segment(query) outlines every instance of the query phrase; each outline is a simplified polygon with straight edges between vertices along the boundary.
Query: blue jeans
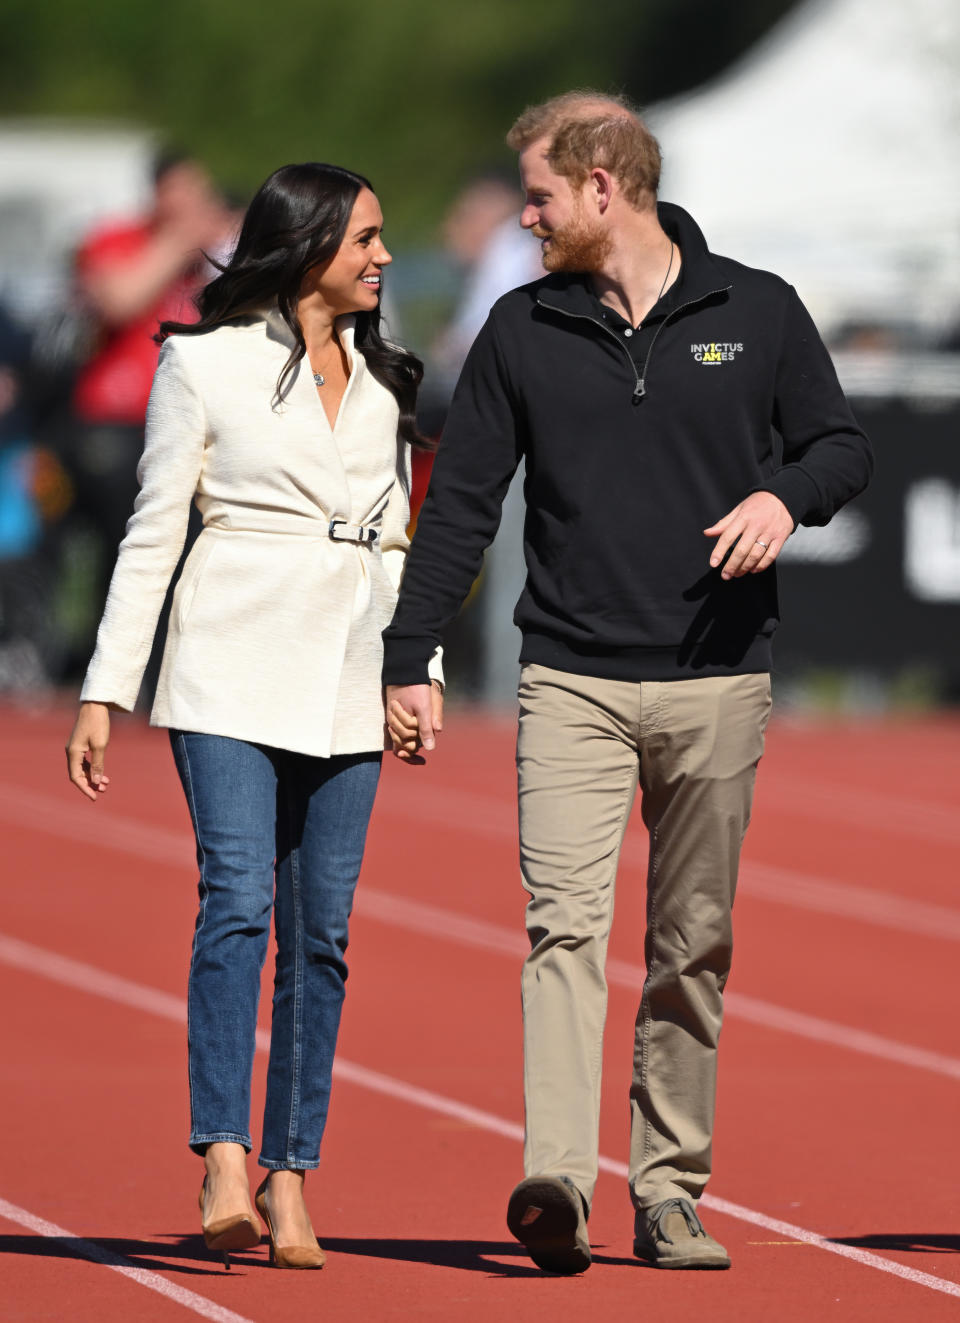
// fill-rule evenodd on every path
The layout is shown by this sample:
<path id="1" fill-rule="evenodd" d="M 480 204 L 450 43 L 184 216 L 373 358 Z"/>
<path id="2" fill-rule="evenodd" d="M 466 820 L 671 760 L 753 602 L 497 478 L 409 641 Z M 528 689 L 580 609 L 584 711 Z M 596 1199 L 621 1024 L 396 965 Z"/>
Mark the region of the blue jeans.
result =
<path id="1" fill-rule="evenodd" d="M 190 1147 L 201 1154 L 210 1142 L 236 1142 L 250 1150 L 250 1090 L 260 986 L 273 912 L 277 947 L 271 1042 L 260 1165 L 269 1169 L 316 1168 L 328 1107 L 333 1059 L 344 995 L 349 917 L 380 769 L 381 753 L 312 757 L 220 736 L 171 730 L 171 743 L 197 839 L 199 902 L 188 988 L 188 1047 L 191 1113 Z"/>

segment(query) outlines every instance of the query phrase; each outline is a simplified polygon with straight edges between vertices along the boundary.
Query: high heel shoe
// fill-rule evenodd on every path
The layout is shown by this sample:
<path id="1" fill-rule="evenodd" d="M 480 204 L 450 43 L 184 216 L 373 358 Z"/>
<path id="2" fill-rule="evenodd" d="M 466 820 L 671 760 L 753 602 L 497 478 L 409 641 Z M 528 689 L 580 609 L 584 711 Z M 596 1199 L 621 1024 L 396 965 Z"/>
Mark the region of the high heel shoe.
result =
<path id="1" fill-rule="evenodd" d="M 222 1255 L 224 1265 L 227 1270 L 231 1270 L 230 1253 L 253 1248 L 259 1245 L 262 1235 L 262 1229 L 256 1219 L 247 1212 L 220 1219 L 210 1223 L 202 1223 L 202 1231 L 207 1248 Z M 205 1175 L 199 1196 L 199 1208 L 203 1217 L 207 1179 Z"/>
<path id="2" fill-rule="evenodd" d="M 279 1268 L 300 1269 L 318 1269 L 323 1267 L 325 1262 L 325 1254 L 320 1245 L 283 1247 L 277 1246 L 274 1230 L 266 1200 L 266 1191 L 269 1178 L 269 1173 L 256 1192 L 255 1199 L 256 1207 L 266 1225 L 270 1243 L 270 1264 Z"/>

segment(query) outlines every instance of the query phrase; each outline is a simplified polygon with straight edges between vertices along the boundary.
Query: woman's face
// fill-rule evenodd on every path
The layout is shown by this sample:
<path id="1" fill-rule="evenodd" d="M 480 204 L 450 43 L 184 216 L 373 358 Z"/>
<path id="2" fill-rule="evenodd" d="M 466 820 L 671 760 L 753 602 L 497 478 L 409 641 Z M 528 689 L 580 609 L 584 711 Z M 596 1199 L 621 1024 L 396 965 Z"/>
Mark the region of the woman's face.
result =
<path id="1" fill-rule="evenodd" d="M 382 285 L 381 270 L 393 260 L 382 240 L 383 217 L 377 198 L 371 190 L 363 188 L 358 195 L 341 243 L 335 255 L 325 264 L 319 264 L 308 271 L 301 288 L 301 298 L 311 294 L 317 294 L 336 315 L 349 312 L 374 310 L 378 303 Z"/>

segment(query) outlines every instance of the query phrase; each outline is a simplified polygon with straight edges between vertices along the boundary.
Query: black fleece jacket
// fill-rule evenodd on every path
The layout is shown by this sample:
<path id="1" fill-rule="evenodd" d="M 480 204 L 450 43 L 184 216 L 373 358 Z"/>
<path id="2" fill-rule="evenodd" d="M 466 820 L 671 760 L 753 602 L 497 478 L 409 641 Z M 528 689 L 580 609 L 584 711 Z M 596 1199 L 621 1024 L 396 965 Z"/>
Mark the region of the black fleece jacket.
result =
<path id="1" fill-rule="evenodd" d="M 766 489 L 781 498 L 796 524 L 823 524 L 866 485 L 873 465 L 869 443 L 852 416 L 817 330 L 793 288 L 776 276 L 712 254 L 691 216 L 676 206 L 659 204 L 659 219 L 682 253 L 682 275 L 635 332 L 598 302 L 586 277 L 551 274 L 498 300 L 470 352 L 456 390 L 408 561 L 395 616 L 385 632 L 384 683 L 425 683 L 429 658 L 469 590 L 499 524 L 502 501 L 521 456 L 525 458 L 525 549 L 527 581 L 513 617 L 524 635 L 520 659 L 576 673 L 626 680 L 662 680 L 768 671 L 778 613 L 776 568 L 724 582 L 707 562 L 714 543 L 702 533 L 752 492 Z"/>

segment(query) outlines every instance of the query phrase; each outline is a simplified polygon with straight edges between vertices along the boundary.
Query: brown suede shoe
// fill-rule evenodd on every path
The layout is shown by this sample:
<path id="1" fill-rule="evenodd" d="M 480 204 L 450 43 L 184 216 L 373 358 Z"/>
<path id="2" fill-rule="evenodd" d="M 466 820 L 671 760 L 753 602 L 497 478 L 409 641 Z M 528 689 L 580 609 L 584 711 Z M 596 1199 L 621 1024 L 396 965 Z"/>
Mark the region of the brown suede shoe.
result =
<path id="1" fill-rule="evenodd" d="M 708 1235 L 689 1201 L 675 1198 L 636 1212 L 634 1255 L 655 1267 L 669 1269 L 726 1269 L 730 1267 L 730 1259 L 724 1247 Z"/>
<path id="2" fill-rule="evenodd" d="M 585 1271 L 591 1265 L 591 1254 L 586 1228 L 586 1210 L 581 1194 L 570 1178 L 541 1176 L 524 1179 L 513 1191 L 508 1205 L 507 1224 L 512 1235 L 526 1247 L 534 1263 L 546 1271 L 564 1275 L 572 1275 Z"/>

